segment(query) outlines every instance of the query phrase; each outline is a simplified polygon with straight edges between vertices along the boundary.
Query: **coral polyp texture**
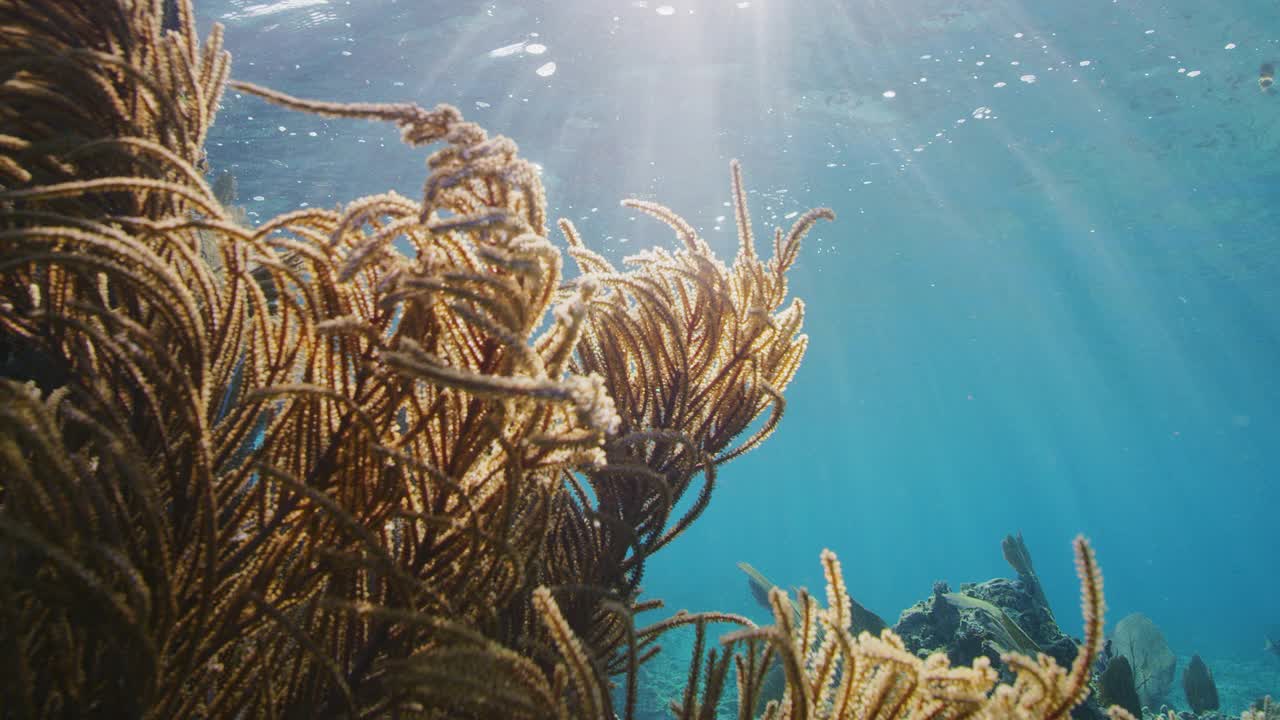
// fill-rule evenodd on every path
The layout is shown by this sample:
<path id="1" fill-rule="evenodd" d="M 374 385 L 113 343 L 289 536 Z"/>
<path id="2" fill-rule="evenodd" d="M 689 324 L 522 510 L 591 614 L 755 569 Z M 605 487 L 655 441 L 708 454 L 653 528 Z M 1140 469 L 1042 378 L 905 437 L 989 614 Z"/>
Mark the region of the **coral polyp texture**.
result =
<path id="1" fill-rule="evenodd" d="M 785 659 L 791 687 L 773 717 L 849 717 L 888 707 L 947 717 L 973 714 L 1059 717 L 1080 699 L 1097 638 L 1093 628 L 1070 674 L 1044 659 L 1017 661 L 1019 684 L 994 688 L 986 666 L 958 671 L 904 657 L 891 639 L 848 638 L 848 603 L 833 556 L 823 558 L 832 588 L 826 612 L 802 596 L 800 626 L 780 598 L 775 629 L 727 614 L 682 614 L 638 628 L 635 616 L 660 604 L 638 596 L 645 561 L 692 523 L 710 502 L 718 469 L 772 433 L 805 348 L 800 301 L 787 302 L 787 278 L 806 232 L 831 211 L 815 209 L 773 236 L 772 258 L 757 257 L 739 166 L 730 167 L 740 243 L 732 266 L 721 262 L 687 222 L 656 203 L 629 203 L 672 226 L 676 249 L 645 252 L 620 269 L 589 249 L 569 222 L 559 224 L 580 272 L 568 280 L 549 230 L 540 176 L 508 138 L 492 137 L 448 106 L 324 103 L 238 82 L 236 88 L 300 112 L 396 123 L 409 146 L 434 146 L 420 200 L 389 193 L 360 198 L 334 210 L 302 209 L 247 227 L 205 181 L 204 142 L 231 68 L 218 26 L 201 42 L 189 1 L 136 0 L 0 1 L 0 587 L 0 717 L 398 717 L 633 718 L 639 666 L 657 653 L 656 639 L 671 628 L 726 623 L 742 628 L 702 669 L 700 643 L 682 714 L 707 716 L 735 664 L 745 717 L 770 654 Z M 1088 611 L 1101 613 L 1100 587 L 1088 547 L 1079 543 Z"/>

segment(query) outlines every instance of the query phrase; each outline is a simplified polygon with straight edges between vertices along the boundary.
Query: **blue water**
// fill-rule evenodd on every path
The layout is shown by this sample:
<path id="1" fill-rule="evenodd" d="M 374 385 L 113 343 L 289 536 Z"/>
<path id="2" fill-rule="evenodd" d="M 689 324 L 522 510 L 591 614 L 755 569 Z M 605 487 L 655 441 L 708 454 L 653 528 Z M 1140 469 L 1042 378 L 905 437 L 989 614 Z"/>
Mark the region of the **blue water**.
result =
<path id="1" fill-rule="evenodd" d="M 746 559 L 781 584 L 821 588 L 819 551 L 836 550 L 854 596 L 891 622 L 941 578 L 953 584 L 1012 574 L 1000 556 L 999 538 L 1022 529 L 1063 629 L 1080 632 L 1069 540 L 1081 531 L 1093 539 L 1104 570 L 1111 621 L 1138 610 L 1157 621 L 1177 653 L 1260 668 L 1257 688 L 1280 695 L 1280 659 L 1262 654 L 1263 633 L 1280 624 L 1280 200 L 1280 93 L 1262 93 L 1256 83 L 1260 63 L 1280 61 L 1280 9 L 1270 0 L 1216 2 L 869 0 L 434 1 L 214 0 L 199 3 L 202 25 L 224 22 L 235 76 L 294 94 L 331 100 L 449 102 L 542 165 L 553 214 L 573 218 L 591 246 L 615 258 L 673 239 L 664 227 L 617 207 L 621 197 L 656 198 L 689 218 L 724 257 L 736 246 L 728 203 L 728 159 L 742 159 L 758 235 L 813 205 L 831 206 L 840 218 L 811 234 L 790 288 L 808 304 L 809 355 L 786 395 L 789 411 L 766 446 L 726 466 L 706 516 L 649 566 L 644 590 L 676 608 L 755 611 L 735 562 Z M 325 206 L 390 187 L 413 197 L 422 185 L 425 151 L 403 148 L 393 128 L 296 115 L 229 93 L 210 143 L 211 165 L 238 174 L 242 201 L 260 219 L 308 203 Z"/>

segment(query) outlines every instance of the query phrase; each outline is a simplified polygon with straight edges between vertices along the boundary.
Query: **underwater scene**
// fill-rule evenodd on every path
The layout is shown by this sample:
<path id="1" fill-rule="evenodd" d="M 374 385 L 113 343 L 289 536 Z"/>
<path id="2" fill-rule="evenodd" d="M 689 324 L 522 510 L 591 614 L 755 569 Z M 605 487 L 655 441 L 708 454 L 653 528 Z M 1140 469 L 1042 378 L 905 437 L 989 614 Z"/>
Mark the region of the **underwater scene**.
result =
<path id="1" fill-rule="evenodd" d="M 0 0 L 0 718 L 788 718 L 1280 719 L 1280 87 L 1280 6 L 1261 0 L 1076 0 Z"/>

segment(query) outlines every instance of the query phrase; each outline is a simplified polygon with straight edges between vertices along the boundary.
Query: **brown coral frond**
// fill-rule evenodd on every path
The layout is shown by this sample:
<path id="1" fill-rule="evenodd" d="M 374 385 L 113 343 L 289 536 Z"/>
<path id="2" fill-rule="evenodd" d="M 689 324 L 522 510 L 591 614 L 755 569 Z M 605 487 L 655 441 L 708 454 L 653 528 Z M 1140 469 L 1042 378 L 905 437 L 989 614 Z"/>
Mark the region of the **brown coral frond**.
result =
<path id="1" fill-rule="evenodd" d="M 749 259 L 755 259 L 754 236 L 742 177 L 741 164 L 735 159 L 730 163 L 733 204 L 739 239 L 739 254 Z"/>
<path id="2" fill-rule="evenodd" d="M 631 270 L 619 274 L 605 259 L 586 251 L 574 225 L 563 221 L 560 227 L 589 282 L 601 285 L 583 305 L 586 310 L 582 337 L 568 370 L 577 374 L 597 374 L 619 411 L 619 438 L 646 438 L 645 442 L 615 441 L 606 445 L 607 466 L 585 472 L 603 511 L 618 517 L 641 531 L 643 553 L 626 557 L 627 585 L 634 588 L 646 556 L 675 539 L 707 506 L 715 486 L 715 467 L 757 446 L 774 430 L 785 406 L 781 392 L 792 378 L 804 349 L 799 306 L 779 310 L 785 295 L 780 274 L 795 258 L 782 258 L 782 271 L 771 271 L 748 249 L 751 235 L 739 170 L 734 176 L 734 200 L 742 207 L 740 235 L 744 240 L 732 269 L 717 259 L 691 225 L 667 207 L 647 201 L 627 200 L 624 205 L 662 220 L 674 230 L 681 246 L 676 251 L 654 250 L 627 259 Z M 669 518 L 672 506 L 693 488 L 697 474 L 704 474 L 702 486 L 690 511 L 677 520 Z M 766 411 L 767 419 L 752 436 L 734 447 L 732 442 Z M 616 546 L 624 536 L 605 532 L 593 541 L 593 547 Z M 787 252 L 792 252 L 819 212 L 794 232 Z M 655 498 L 653 477 L 661 478 L 661 496 Z"/>
<path id="3" fill-rule="evenodd" d="M 579 701 L 582 705 L 584 717 L 601 718 L 607 717 L 606 708 L 607 698 L 596 675 L 589 657 L 561 612 L 547 587 L 539 587 L 534 591 L 533 598 L 535 607 L 565 661 Z"/>
<path id="4" fill-rule="evenodd" d="M 461 113 L 454 107 L 442 104 L 430 112 L 412 103 L 340 103 L 301 99 L 245 81 L 230 81 L 230 87 L 259 97 L 286 108 L 318 115 L 324 117 L 372 120 L 393 122 L 401 127 L 405 143 L 411 145 L 429 145 L 439 141 L 462 119 Z"/>
<path id="5" fill-rule="evenodd" d="M 560 252 L 546 238 L 546 204 L 538 172 L 507 138 L 490 136 L 449 106 L 317 103 L 242 82 L 232 86 L 287 108 L 329 116 L 395 122 L 409 145 L 434 145 L 420 199 L 374 194 L 335 210 L 300 209 L 245 228 L 227 186 L 204 179 L 204 143 L 230 70 L 219 25 L 201 43 L 189 0 L 78 0 L 40 4 L 0 0 L 0 63 L 10 70 L 0 108 L 0 344 L 5 379 L 33 381 L 36 390 L 0 385 L 0 459 L 13 471 L 0 480 L 0 584 L 6 614 L 0 635 L 18 686 L 0 689 L 0 701 L 39 716 L 105 713 L 157 717 L 380 714 L 427 711 L 538 717 L 607 711 L 606 674 L 627 673 L 630 715 L 637 672 L 664 630 L 690 623 L 749 622 L 731 615 L 683 616 L 635 629 L 644 561 L 693 522 L 711 500 L 718 465 L 758 444 L 773 429 L 805 346 L 800 305 L 785 306 L 785 273 L 814 214 L 777 242 L 771 266 L 756 259 L 748 241 L 731 267 L 717 259 L 689 223 L 659 204 L 632 205 L 671 224 L 681 247 L 644 254 L 621 269 L 586 248 L 570 222 L 560 225 L 585 276 L 563 284 Z M 735 659 L 718 650 L 702 664 L 705 682 L 696 716 L 709 717 Z M 750 237 L 739 170 L 734 170 L 741 234 Z M 758 689 L 767 659 L 746 663 Z M 686 515 L 671 517 L 688 492 L 698 493 Z M 554 601 L 540 586 L 579 589 Z M 761 431 L 733 447 L 752 424 L 767 414 Z M 810 643 L 822 620 L 810 608 Z M 499 688 L 474 683 L 487 676 L 504 678 Z"/>

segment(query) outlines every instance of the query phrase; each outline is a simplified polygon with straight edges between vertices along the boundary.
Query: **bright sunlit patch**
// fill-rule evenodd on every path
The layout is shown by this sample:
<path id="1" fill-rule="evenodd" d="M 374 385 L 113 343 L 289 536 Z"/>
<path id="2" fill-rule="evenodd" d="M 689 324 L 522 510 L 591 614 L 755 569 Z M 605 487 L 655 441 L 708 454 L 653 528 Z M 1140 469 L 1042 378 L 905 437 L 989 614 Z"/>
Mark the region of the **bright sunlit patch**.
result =
<path id="1" fill-rule="evenodd" d="M 554 74 L 557 69 L 557 64 L 553 61 L 540 66 L 535 72 L 538 76 L 544 77 L 548 77 Z"/>
<path id="2" fill-rule="evenodd" d="M 515 54 L 524 49 L 526 43 L 522 41 L 520 42 L 497 48 L 488 52 L 488 56 L 492 58 L 507 57 Z"/>
<path id="3" fill-rule="evenodd" d="M 675 11 L 674 7 L 670 5 L 663 5 L 656 8 L 657 14 L 665 16 L 669 16 L 674 15 Z"/>
<path id="4" fill-rule="evenodd" d="M 267 16 L 291 10 L 321 5 L 329 5 L 328 0 L 280 0 L 279 2 L 258 4 L 245 6 L 238 11 L 225 14 L 222 18 L 235 20 Z"/>

